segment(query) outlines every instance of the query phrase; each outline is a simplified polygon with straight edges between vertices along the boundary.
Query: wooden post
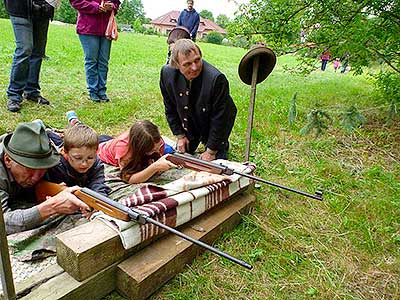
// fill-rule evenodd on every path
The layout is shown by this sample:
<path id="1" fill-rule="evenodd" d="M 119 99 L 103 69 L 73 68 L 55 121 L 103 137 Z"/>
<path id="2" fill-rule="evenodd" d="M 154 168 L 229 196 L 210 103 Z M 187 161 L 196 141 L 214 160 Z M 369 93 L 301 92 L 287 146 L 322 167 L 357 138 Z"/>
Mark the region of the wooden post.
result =
<path id="1" fill-rule="evenodd" d="M 254 56 L 252 75 L 251 86 L 251 90 L 250 101 L 248 117 L 248 122 L 246 134 L 246 144 L 245 157 L 245 161 L 249 160 L 250 153 L 251 137 L 253 121 L 254 111 L 255 100 L 256 90 L 257 79 L 259 66 L 259 56 Z"/>
<path id="2" fill-rule="evenodd" d="M 10 261 L 8 245 L 7 236 L 5 226 L 4 218 L 2 209 L 0 207 L 0 253 L 1 251 L 0 271 L 1 281 L 4 295 L 6 300 L 16 300 L 15 288 L 13 280 L 12 269 Z"/>

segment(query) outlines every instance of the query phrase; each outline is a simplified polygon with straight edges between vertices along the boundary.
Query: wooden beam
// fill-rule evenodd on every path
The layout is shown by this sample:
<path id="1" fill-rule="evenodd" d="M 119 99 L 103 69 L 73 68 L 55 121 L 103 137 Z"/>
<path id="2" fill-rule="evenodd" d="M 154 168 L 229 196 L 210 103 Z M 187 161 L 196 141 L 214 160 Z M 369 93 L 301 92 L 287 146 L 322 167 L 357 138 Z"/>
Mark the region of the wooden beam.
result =
<path id="1" fill-rule="evenodd" d="M 57 244 L 56 248 L 57 254 L 57 262 L 65 271 L 78 281 L 82 281 L 90 277 L 105 268 L 116 262 L 120 262 L 125 258 L 143 248 L 152 242 L 152 240 L 146 241 L 128 250 L 125 250 L 117 233 L 108 226 L 98 219 L 92 222 L 86 223 L 78 227 L 72 229 L 57 236 Z"/>
<path id="2" fill-rule="evenodd" d="M 115 262 L 82 281 L 78 281 L 57 265 L 51 267 L 16 286 L 18 298 L 24 300 L 54 300 L 101 299 L 117 288 L 117 278 L 122 278 L 118 289 L 132 300 L 135 296 L 146 297 L 162 286 L 165 282 L 183 269 L 185 263 L 189 263 L 200 250 L 184 240 L 171 235 L 167 235 L 154 244 L 141 250 L 137 253 L 135 261 L 138 265 L 139 274 L 136 274 L 138 283 L 136 288 L 126 286 L 134 281 L 126 274 L 122 274 L 124 269 L 133 271 L 130 258 L 124 263 Z M 193 237 L 201 239 L 206 242 L 211 242 L 230 229 L 240 221 L 240 214 L 247 213 L 256 196 L 246 193 L 237 196 L 230 200 L 184 225 L 180 229 Z M 84 237 L 99 234 L 98 238 L 113 243 L 115 236 L 113 231 L 106 233 L 107 227 L 101 222 L 90 222 L 98 226 L 86 226 L 91 223 L 87 223 L 72 230 L 77 239 L 81 239 L 81 248 L 75 245 L 83 256 L 93 252 L 88 247 L 92 242 L 85 241 Z M 166 265 L 152 262 L 154 267 L 149 266 L 148 255 L 160 254 L 160 250 L 167 258 Z M 97 256 L 89 255 L 81 262 L 92 268 L 96 264 L 103 264 L 101 254 Z M 112 255 L 114 249 L 108 249 L 108 255 Z M 88 264 L 89 256 L 93 259 L 92 264 Z M 198 231 L 201 227 L 206 232 Z M 190 249 L 190 253 L 186 252 L 185 248 Z M 105 256 L 106 261 L 112 261 Z M 160 274 L 164 270 L 166 275 Z M 151 252 L 152 247 L 156 249 Z M 142 261 L 137 259 L 141 257 Z M 173 258 L 176 253 L 177 257 Z"/>
<path id="3" fill-rule="evenodd" d="M 89 300 L 101 299 L 107 295 L 115 289 L 115 275 L 117 264 L 116 263 L 99 272 L 95 275 L 80 283 L 67 273 L 64 272 L 46 281 L 29 291 L 21 300 L 70 300 L 85 299 Z"/>
<path id="4" fill-rule="evenodd" d="M 129 299 L 136 300 L 146 299 L 169 280 L 184 269 L 185 265 L 191 262 L 203 249 L 185 240 L 174 235 L 170 234 L 155 242 L 151 246 L 146 248 L 135 254 L 118 265 L 117 274 L 117 290 Z M 255 196 L 249 193 L 245 193 L 239 197 L 234 198 L 218 207 L 185 225 L 180 228 L 182 232 L 190 236 L 208 243 L 212 243 L 224 233 L 229 231 L 239 223 L 242 215 L 248 213 L 251 206 L 255 200 Z M 192 228 L 202 228 L 201 232 Z"/>
<path id="5" fill-rule="evenodd" d="M 63 233 L 57 236 L 57 260 L 59 265 L 74 278 L 79 281 L 83 281 L 101 270 L 114 263 L 119 262 L 153 242 L 161 236 L 157 236 L 138 245 L 128 250 L 124 249 L 119 236 L 116 232 L 99 220 L 87 223 Z M 242 190 L 239 194 L 244 192 Z M 232 196 L 234 199 L 236 196 Z"/>

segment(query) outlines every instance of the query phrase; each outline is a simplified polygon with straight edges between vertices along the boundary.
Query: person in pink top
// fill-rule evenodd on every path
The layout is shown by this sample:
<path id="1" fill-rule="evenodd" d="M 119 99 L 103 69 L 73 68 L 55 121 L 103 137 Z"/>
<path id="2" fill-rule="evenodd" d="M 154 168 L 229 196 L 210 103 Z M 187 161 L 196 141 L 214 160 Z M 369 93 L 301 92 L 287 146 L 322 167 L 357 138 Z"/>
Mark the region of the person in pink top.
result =
<path id="1" fill-rule="evenodd" d="M 165 159 L 165 149 L 166 145 L 159 132 L 158 127 L 148 120 L 139 120 L 133 124 L 129 131 L 125 131 L 117 137 L 111 139 L 105 142 L 100 143 L 97 153 L 98 157 L 105 163 L 119 167 L 121 171 L 121 178 L 125 181 L 132 184 L 145 182 L 158 172 L 164 171 L 177 166 Z"/>
<path id="2" fill-rule="evenodd" d="M 106 93 L 107 87 L 108 65 L 110 57 L 111 47 L 111 40 L 105 36 L 106 30 L 112 10 L 116 14 L 119 8 L 120 0 L 70 0 L 71 6 L 78 11 L 76 30 L 84 52 L 84 63 L 87 87 L 90 100 L 94 102 L 107 102 L 110 100 Z"/>
<path id="3" fill-rule="evenodd" d="M 341 59 L 337 58 L 336 59 L 333 63 L 335 74 L 340 65 L 340 60 Z"/>
<path id="4" fill-rule="evenodd" d="M 321 70 L 324 71 L 325 71 L 327 63 L 331 60 L 331 55 L 329 49 L 330 48 L 325 48 L 323 52 L 322 51 L 321 60 Z"/>

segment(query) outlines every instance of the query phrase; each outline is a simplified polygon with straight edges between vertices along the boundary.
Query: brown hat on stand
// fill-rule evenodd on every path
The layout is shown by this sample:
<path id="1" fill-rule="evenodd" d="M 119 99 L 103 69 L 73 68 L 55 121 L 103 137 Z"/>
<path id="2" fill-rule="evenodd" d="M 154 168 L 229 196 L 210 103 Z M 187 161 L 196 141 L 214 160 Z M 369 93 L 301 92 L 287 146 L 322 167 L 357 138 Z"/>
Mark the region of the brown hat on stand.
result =
<path id="1" fill-rule="evenodd" d="M 255 57 L 259 57 L 259 66 L 258 70 L 256 83 L 259 83 L 265 80 L 272 71 L 276 63 L 276 57 L 273 51 L 262 44 L 257 44 L 252 46 L 250 50 L 244 55 L 240 62 L 238 69 L 239 76 L 242 81 L 247 84 L 251 85 L 252 76 L 253 72 L 253 65 Z"/>
<path id="2" fill-rule="evenodd" d="M 175 43 L 177 40 L 182 39 L 190 39 L 190 34 L 189 30 L 185 27 L 181 26 L 177 26 L 170 31 L 168 35 L 167 42 L 170 46 L 171 43 Z"/>

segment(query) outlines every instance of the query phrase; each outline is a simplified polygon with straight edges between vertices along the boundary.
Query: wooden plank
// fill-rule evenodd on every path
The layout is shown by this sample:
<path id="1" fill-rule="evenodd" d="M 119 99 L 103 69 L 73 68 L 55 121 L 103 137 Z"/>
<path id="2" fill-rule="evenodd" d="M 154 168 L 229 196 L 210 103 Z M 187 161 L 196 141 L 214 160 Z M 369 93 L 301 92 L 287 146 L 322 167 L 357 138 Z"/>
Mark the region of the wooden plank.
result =
<path id="1" fill-rule="evenodd" d="M 65 271 L 57 276 L 50 279 L 40 285 L 29 291 L 21 300 L 78 300 L 84 299 L 90 300 L 101 299 L 107 295 L 115 289 L 115 284 L 117 263 L 115 263 L 82 282 L 76 280 Z"/>
<path id="2" fill-rule="evenodd" d="M 114 263 L 81 282 L 75 279 L 57 265 L 53 266 L 38 274 L 28 280 L 18 284 L 16 288 L 19 299 L 26 300 L 57 300 L 100 299 L 104 297 L 116 288 L 117 270 L 120 266 L 120 262 L 114 262 Z M 210 242 L 232 227 L 238 222 L 240 218 L 237 212 L 246 213 L 249 207 L 248 203 L 254 201 L 254 195 L 245 194 L 238 196 L 222 205 L 221 208 L 225 213 L 220 213 L 220 206 L 209 212 L 198 217 L 182 227 L 185 233 L 197 238 L 202 238 L 203 241 Z M 151 272 L 151 268 L 140 268 L 143 274 L 136 274 L 141 282 L 148 284 L 159 284 L 151 289 L 148 286 L 138 285 L 138 289 L 133 289 L 125 292 L 140 295 L 149 295 L 162 285 L 167 280 L 160 280 L 154 277 L 160 276 Z M 184 263 L 192 261 L 186 256 L 183 258 L 178 255 L 177 259 L 170 258 L 169 260 L 175 265 L 171 268 L 176 271 L 168 273 L 170 278 L 182 269 Z M 179 239 L 172 235 L 166 235 L 166 241 L 173 239 L 173 246 L 179 248 L 181 247 L 186 248 L 192 244 Z M 223 221 L 221 226 L 217 227 L 210 231 L 208 225 L 212 226 L 213 220 L 218 223 L 222 222 L 220 220 L 228 218 L 228 220 Z M 167 243 L 162 246 L 157 246 L 163 249 L 164 254 L 171 252 L 171 245 Z M 142 258 L 146 259 L 148 249 L 154 248 L 152 245 L 140 251 Z M 81 249 L 87 249 L 88 244 L 86 240 L 82 240 Z M 236 211 L 230 219 L 226 212 L 230 210 Z M 91 233 L 89 232 L 72 230 L 73 232 L 85 235 Z M 208 233 L 200 232 L 191 228 L 204 228 Z M 146 263 L 145 259 L 140 264 L 145 267 Z M 198 253 L 199 249 L 194 248 L 193 253 Z M 92 227 L 84 226 L 85 229 L 93 229 Z M 132 295 L 128 295 L 129 299 L 134 299 Z M 158 245 L 163 239 L 153 245 Z M 101 263 L 98 260 L 93 263 Z M 242 206 L 246 207 L 240 210 Z M 106 233 L 103 237 L 107 237 Z M 173 256 L 172 252 L 169 256 Z M 151 283 L 148 279 L 152 279 Z"/>
<path id="3" fill-rule="evenodd" d="M 128 250 L 124 249 L 118 234 L 108 226 L 98 219 L 92 222 L 86 223 L 78 227 L 72 229 L 57 236 L 57 262 L 65 271 L 78 281 L 82 281 L 88 278 L 107 267 L 117 262 L 121 261 L 125 258 L 150 244 L 154 239 L 148 240 Z"/>
<path id="4" fill-rule="evenodd" d="M 57 260 L 59 265 L 74 278 L 79 281 L 82 281 L 110 265 L 116 262 L 120 262 L 134 253 L 161 237 L 157 236 L 138 245 L 128 250 L 124 249 L 119 236 L 116 232 L 99 220 L 94 221 L 87 223 L 58 235 L 56 240 L 57 246 Z M 242 190 L 239 194 L 244 192 Z"/>
<path id="5" fill-rule="evenodd" d="M 93 221 L 82 225 L 67 231 L 57 236 L 57 244 L 56 248 L 57 254 L 57 261 L 60 266 L 74 278 L 80 282 L 124 257 L 125 251 L 122 245 L 119 237 L 117 233 L 102 222 L 98 220 Z"/>
<path id="6" fill-rule="evenodd" d="M 54 264 L 41 272 L 34 275 L 28 278 L 23 281 L 16 284 L 16 289 L 17 297 L 18 299 L 28 294 L 34 289 L 38 287 L 52 278 L 57 276 L 65 272 L 58 264 Z"/>
<path id="7" fill-rule="evenodd" d="M 183 239 L 171 234 L 169 234 L 146 248 L 135 254 L 118 265 L 117 274 L 117 290 L 129 299 L 140 300 L 147 298 L 169 280 L 178 273 L 182 271 L 186 264 L 190 263 L 203 249 Z M 194 220 L 180 228 L 182 232 L 190 236 L 208 243 L 212 243 L 214 241 L 224 233 L 229 231 L 239 223 L 242 215 L 248 213 L 250 208 L 255 200 L 255 196 L 250 193 L 244 193 Z M 203 228 L 202 232 L 193 228 Z"/>

